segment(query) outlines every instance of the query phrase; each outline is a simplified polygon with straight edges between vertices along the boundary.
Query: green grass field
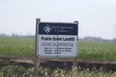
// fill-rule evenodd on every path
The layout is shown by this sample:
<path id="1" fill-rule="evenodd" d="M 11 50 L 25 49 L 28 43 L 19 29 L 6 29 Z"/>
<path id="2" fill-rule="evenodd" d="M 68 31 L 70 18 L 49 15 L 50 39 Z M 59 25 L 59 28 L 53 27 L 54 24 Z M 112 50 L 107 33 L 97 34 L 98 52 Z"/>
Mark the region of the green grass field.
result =
<path id="1" fill-rule="evenodd" d="M 78 57 L 79 59 L 90 60 L 116 60 L 116 43 L 108 42 L 85 42 L 79 41 L 78 52 Z M 26 57 L 33 57 L 35 54 L 35 45 L 34 38 L 23 38 L 7 37 L 0 37 L 0 56 L 2 56 L 21 57 L 25 56 Z M 44 68 L 40 67 L 38 70 L 40 77 L 116 77 L 116 73 L 114 72 L 103 72 L 102 69 L 96 70 L 91 71 L 86 69 L 82 71 L 78 71 L 78 68 L 73 68 L 69 70 L 65 70 L 57 68 L 56 69 Z M 12 64 L 1 59 L 0 60 L 0 66 L 3 65 L 7 65 L 3 67 L 0 67 L 0 73 L 0 77 L 35 77 L 33 76 L 34 72 L 34 68 L 27 68 L 14 64 Z"/>
<path id="2" fill-rule="evenodd" d="M 34 41 L 34 39 L 32 38 L 17 38 L 13 37 L 15 38 L 11 37 L 6 37 L 8 38 L 4 37 L 0 37 L 0 55 L 3 56 L 34 56 L 35 51 L 34 53 L 35 46 Z"/>
<path id="3" fill-rule="evenodd" d="M 79 42 L 79 58 L 81 59 L 83 59 L 87 60 L 85 59 L 92 60 L 116 60 L 116 55 L 115 57 L 116 53 L 116 43 L 108 42 Z"/>
<path id="4" fill-rule="evenodd" d="M 78 57 L 79 59 L 90 60 L 116 60 L 116 43 L 108 42 L 85 42 L 79 41 L 78 46 Z M 22 56 L 26 56 L 33 57 L 35 53 L 35 43 L 34 38 L 23 38 L 7 37 L 8 38 L 4 37 L 0 37 L 0 56 L 20 56 L 18 57 Z"/>

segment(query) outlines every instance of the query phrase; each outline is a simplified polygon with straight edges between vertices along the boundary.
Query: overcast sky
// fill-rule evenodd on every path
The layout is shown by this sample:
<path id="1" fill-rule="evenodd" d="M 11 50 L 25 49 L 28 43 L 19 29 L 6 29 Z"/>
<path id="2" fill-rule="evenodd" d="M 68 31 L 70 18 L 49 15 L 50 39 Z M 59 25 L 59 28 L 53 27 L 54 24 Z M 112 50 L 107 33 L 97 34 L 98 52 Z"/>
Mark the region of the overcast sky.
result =
<path id="1" fill-rule="evenodd" d="M 103 37 L 101 38 L 108 39 L 114 39 L 112 38 L 116 37 L 116 1 L 106 0 L 103 1 L 99 0 L 0 0 L 0 33 L 10 34 L 15 33 L 21 35 L 35 34 L 35 24 L 36 18 L 41 18 L 41 21 L 56 22 L 72 22 L 76 20 L 80 21 L 79 22 L 79 37 L 82 38 L 86 36 Z"/>

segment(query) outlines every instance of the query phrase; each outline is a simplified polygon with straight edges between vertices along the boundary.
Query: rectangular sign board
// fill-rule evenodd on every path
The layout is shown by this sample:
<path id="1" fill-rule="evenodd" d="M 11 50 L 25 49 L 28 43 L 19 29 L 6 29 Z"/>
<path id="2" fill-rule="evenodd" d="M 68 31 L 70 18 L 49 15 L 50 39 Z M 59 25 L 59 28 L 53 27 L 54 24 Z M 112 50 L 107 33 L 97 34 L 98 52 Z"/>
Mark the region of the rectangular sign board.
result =
<path id="1" fill-rule="evenodd" d="M 37 47 L 36 51 L 36 55 L 40 58 L 76 58 L 77 56 L 77 51 L 78 47 L 77 49 L 78 31 L 78 24 L 76 23 L 57 23 L 43 22 L 39 22 L 37 25 L 36 34 L 37 32 L 36 37 L 37 40 L 36 43 L 37 41 L 36 45 L 37 43 L 36 49 Z"/>

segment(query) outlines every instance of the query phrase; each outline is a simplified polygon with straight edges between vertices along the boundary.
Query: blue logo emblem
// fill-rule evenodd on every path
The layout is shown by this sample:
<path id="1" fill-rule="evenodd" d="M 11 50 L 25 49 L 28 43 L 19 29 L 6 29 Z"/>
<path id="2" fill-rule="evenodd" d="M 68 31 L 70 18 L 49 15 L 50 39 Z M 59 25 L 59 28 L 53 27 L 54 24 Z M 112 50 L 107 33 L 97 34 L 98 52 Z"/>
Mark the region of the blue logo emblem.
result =
<path id="1" fill-rule="evenodd" d="M 50 24 L 46 24 L 46 25 L 43 29 L 47 34 L 53 29 L 48 25 Z"/>

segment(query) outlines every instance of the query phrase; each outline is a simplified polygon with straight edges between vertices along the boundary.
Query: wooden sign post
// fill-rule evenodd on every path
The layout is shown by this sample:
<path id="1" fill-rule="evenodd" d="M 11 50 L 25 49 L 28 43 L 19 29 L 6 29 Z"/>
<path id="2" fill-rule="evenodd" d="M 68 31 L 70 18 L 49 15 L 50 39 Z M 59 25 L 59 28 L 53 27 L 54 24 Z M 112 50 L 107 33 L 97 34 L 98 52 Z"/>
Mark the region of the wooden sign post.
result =
<path id="1" fill-rule="evenodd" d="M 35 68 L 37 68 L 37 61 L 38 57 L 40 59 L 74 59 L 73 64 L 74 66 L 78 65 L 76 64 L 77 62 L 76 60 L 78 53 L 77 54 L 78 48 L 78 21 L 74 21 L 74 23 L 64 23 L 56 22 L 58 23 L 52 22 L 41 22 L 40 19 L 36 19 L 36 29 L 35 44 L 35 56 L 36 54 Z M 37 69 L 34 70 L 37 71 Z"/>

